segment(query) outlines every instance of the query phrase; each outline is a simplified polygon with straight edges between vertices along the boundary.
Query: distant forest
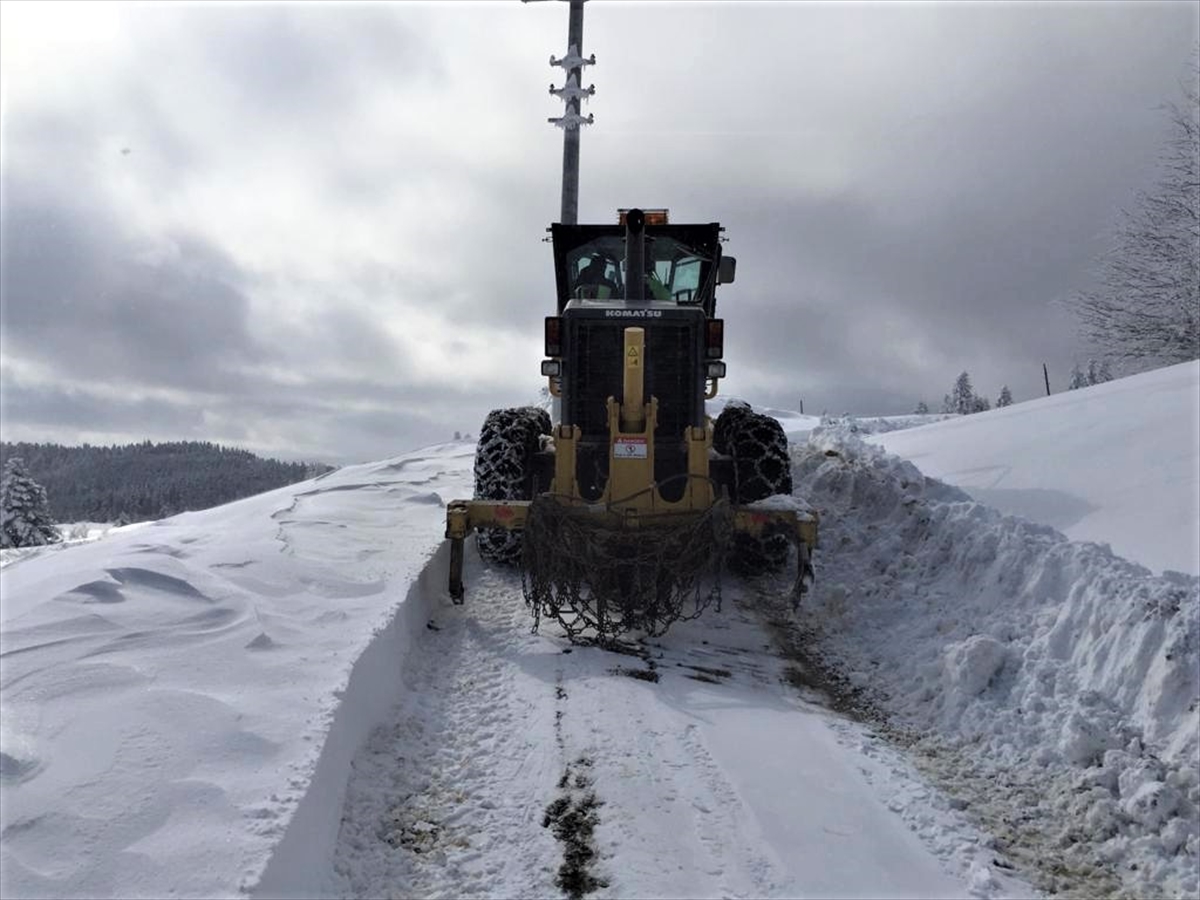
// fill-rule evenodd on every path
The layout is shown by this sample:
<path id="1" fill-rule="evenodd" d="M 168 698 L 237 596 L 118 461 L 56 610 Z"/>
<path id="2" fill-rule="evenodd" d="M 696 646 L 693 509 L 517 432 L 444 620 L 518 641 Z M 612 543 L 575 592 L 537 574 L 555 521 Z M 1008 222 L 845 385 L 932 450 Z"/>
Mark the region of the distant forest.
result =
<path id="1" fill-rule="evenodd" d="M 59 524 L 84 521 L 129 523 L 162 518 L 184 511 L 204 509 L 311 478 L 334 468 L 320 463 L 286 463 L 206 442 L 182 442 L 155 444 L 148 441 L 124 446 L 95 446 L 67 447 L 54 444 L 0 442 L 0 468 L 12 456 L 23 458 L 30 477 L 46 488 L 50 513 Z"/>

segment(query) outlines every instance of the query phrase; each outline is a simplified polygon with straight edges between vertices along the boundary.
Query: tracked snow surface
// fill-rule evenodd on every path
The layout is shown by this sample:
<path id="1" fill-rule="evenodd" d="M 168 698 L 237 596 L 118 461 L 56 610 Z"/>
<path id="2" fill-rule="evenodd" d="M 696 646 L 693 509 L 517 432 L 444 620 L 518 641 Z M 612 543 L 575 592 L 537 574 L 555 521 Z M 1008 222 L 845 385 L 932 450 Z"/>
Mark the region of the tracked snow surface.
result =
<path id="1" fill-rule="evenodd" d="M 215 509 L 31 552 L 4 553 L 0 588 L 0 892 L 5 897 L 823 896 L 1195 896 L 1200 889 L 1200 569 L 1159 572 L 1030 519 L 1009 517 L 862 439 L 873 427 L 775 412 L 792 438 L 796 494 L 822 512 L 816 588 L 795 613 L 786 600 L 788 576 L 726 582 L 723 606 L 623 653 L 569 645 L 549 622 L 532 635 L 517 575 L 467 556 L 467 604 L 451 606 L 445 589 L 444 502 L 470 493 L 473 445 L 459 440 L 358 467 Z M 1000 410 L 872 438 L 907 437 L 918 454 L 957 453 L 956 472 L 972 468 L 965 447 L 978 429 L 992 429 L 985 462 L 1030 474 L 1019 490 L 1061 490 L 1101 513 L 1123 475 L 1155 498 L 1135 520 L 1108 515 L 1113 547 L 1133 527 L 1146 546 L 1161 546 L 1198 518 L 1200 366 L 1188 365 Z M 1057 470 L 1078 461 L 1058 451 L 1064 418 L 1109 437 L 1088 447 L 1093 482 Z M 1129 471 L 1102 461 L 1152 460 Z"/>

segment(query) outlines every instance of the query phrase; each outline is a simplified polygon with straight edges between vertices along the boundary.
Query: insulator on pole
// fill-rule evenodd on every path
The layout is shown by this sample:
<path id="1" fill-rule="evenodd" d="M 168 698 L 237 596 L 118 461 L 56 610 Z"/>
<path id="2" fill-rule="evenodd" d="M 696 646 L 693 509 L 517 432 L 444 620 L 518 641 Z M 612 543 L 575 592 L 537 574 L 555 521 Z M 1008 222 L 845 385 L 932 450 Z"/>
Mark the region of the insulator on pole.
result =
<path id="1" fill-rule="evenodd" d="M 547 119 L 548 122 L 564 129 L 577 129 L 582 125 L 594 124 L 594 116 L 589 113 L 586 117 L 574 112 L 568 112 L 561 117 L 551 117 Z"/>
<path id="2" fill-rule="evenodd" d="M 596 61 L 594 53 L 586 58 L 582 57 L 579 53 L 576 45 L 572 44 L 568 49 L 567 53 L 563 58 L 558 59 L 552 54 L 550 57 L 549 65 L 556 67 L 561 67 L 567 70 L 578 69 L 588 65 L 594 65 Z"/>
<path id="3" fill-rule="evenodd" d="M 587 100 L 595 94 L 595 84 L 590 85 L 585 89 L 581 88 L 576 77 L 573 73 L 568 79 L 564 87 L 556 89 L 552 83 L 549 89 L 549 93 L 565 101 L 576 100 Z"/>

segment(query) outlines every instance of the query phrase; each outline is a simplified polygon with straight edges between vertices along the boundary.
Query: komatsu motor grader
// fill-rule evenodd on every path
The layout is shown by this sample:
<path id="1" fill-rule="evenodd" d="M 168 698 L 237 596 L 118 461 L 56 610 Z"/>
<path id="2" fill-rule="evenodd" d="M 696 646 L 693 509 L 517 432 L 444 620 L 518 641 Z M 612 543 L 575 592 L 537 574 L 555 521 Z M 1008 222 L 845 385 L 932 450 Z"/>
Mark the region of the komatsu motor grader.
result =
<path id="1" fill-rule="evenodd" d="M 777 421 L 740 403 L 728 404 L 713 423 L 705 408 L 726 373 L 723 348 L 724 321 L 716 316 L 716 286 L 734 281 L 735 259 L 722 254 L 720 224 L 671 224 L 665 210 L 620 209 L 617 224 L 551 225 L 557 292 L 557 314 L 545 318 L 545 359 L 541 367 L 560 414 L 556 423 L 543 407 L 496 409 L 485 418 L 476 453 L 474 499 L 448 503 L 446 536 L 451 542 L 449 589 L 453 602 L 462 603 L 464 540 L 475 531 L 480 555 L 488 561 L 520 564 L 525 595 L 537 622 L 543 614 L 558 619 L 571 639 L 608 640 L 625 631 L 662 634 L 673 621 L 694 617 L 719 595 L 722 568 L 751 575 L 785 567 L 795 546 L 795 601 L 811 582 L 818 517 L 794 497 L 786 436 Z"/>

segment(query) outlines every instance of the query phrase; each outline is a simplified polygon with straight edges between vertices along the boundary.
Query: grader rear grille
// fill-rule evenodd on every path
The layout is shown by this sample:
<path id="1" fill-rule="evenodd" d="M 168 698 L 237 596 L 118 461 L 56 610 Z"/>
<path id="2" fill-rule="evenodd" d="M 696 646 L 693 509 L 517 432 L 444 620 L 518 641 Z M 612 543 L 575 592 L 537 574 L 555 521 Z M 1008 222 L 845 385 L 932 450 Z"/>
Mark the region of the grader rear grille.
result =
<path id="1" fill-rule="evenodd" d="M 624 330 L 626 324 L 592 319 L 582 319 L 575 322 L 569 332 L 571 365 L 567 366 L 565 392 L 570 408 L 563 411 L 567 420 L 579 425 L 585 439 L 608 439 L 606 397 L 621 395 Z M 703 400 L 696 377 L 699 334 L 694 324 L 655 323 L 646 328 L 647 360 L 645 395 L 659 397 L 659 419 L 655 437 L 661 442 L 678 440 L 687 426 L 703 424 Z"/>

